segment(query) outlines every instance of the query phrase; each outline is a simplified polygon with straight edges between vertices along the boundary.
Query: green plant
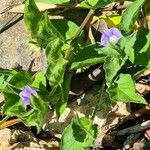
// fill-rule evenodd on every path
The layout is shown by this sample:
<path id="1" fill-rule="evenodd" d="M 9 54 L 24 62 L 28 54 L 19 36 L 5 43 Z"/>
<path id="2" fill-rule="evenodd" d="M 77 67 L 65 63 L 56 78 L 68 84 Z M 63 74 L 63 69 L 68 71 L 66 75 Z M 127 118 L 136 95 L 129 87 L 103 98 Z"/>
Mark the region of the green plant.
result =
<path id="1" fill-rule="evenodd" d="M 138 18 L 138 16 L 146 0 L 136 0 L 123 12 L 119 28 L 123 35 L 114 43 L 108 38 L 105 44 L 98 42 L 92 44 L 83 40 L 83 26 L 80 27 L 71 21 L 63 19 L 61 20 L 50 20 L 48 16 L 48 12 L 42 13 L 39 11 L 34 0 L 26 0 L 24 11 L 24 19 L 26 26 L 31 33 L 32 38 L 38 47 L 39 47 L 46 53 L 46 69 L 42 72 L 37 72 L 33 77 L 29 72 L 23 71 L 0 71 L 0 89 L 3 93 L 5 98 L 3 109 L 3 114 L 8 118 L 12 116 L 18 116 L 26 126 L 36 126 L 39 132 L 41 128 L 50 103 L 54 106 L 54 109 L 58 117 L 63 113 L 67 105 L 68 98 L 70 87 L 71 79 L 75 70 L 101 63 L 102 63 L 105 71 L 105 77 L 100 94 L 100 101 L 97 102 L 92 117 L 87 117 L 79 118 L 77 115 L 66 128 L 63 133 L 61 143 L 61 150 L 69 150 L 79 149 L 77 150 L 89 149 L 93 142 L 97 132 L 97 126 L 92 123 L 95 116 L 95 112 L 99 110 L 98 107 L 102 98 L 105 85 L 107 85 L 107 91 L 111 100 L 116 101 L 130 102 L 147 104 L 146 100 L 142 97 L 136 94 L 135 89 L 134 77 L 138 71 L 141 71 L 141 65 L 143 69 L 150 68 L 150 29 L 143 28 L 133 31 L 133 27 Z M 94 15 L 95 10 L 105 6 L 114 0 L 84 0 L 80 3 L 80 7 L 90 9 L 88 16 L 85 21 L 87 22 L 90 16 Z M 23 99 L 19 94 L 27 85 L 36 91 L 38 96 L 34 96 L 33 91 L 28 95 L 29 105 L 24 107 L 23 103 Z M 69 2 L 68 0 L 56 1 L 49 1 L 45 0 L 46 3 L 52 2 L 61 4 Z M 127 66 L 135 66 L 135 70 L 131 73 Z M 51 87 L 50 92 L 47 88 L 47 82 Z M 36 2 L 42 2 L 44 1 L 38 0 Z M 122 2 L 122 0 L 117 0 L 117 2 Z M 114 38 L 115 34 L 111 36 Z M 102 32 L 103 37 L 104 32 Z"/>

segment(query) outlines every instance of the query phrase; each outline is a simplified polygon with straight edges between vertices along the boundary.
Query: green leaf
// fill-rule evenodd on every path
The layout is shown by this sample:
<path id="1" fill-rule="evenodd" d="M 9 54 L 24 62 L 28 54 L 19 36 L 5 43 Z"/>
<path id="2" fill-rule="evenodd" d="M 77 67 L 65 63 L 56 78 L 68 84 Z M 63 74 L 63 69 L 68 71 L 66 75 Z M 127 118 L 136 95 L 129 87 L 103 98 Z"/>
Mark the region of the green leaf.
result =
<path id="1" fill-rule="evenodd" d="M 49 67 L 48 68 L 47 72 L 47 76 L 51 86 L 56 86 L 61 84 L 62 83 L 63 83 L 64 74 L 66 67 L 66 66 L 68 62 L 67 60 L 63 58 L 62 52 L 61 50 L 63 43 L 58 37 L 57 39 L 55 39 L 49 43 L 46 49 L 47 58 Z"/>
<path id="2" fill-rule="evenodd" d="M 136 32 L 129 36 L 125 37 L 121 39 L 120 44 L 121 47 L 129 58 L 129 59 L 133 64 L 140 65 L 145 67 L 150 68 L 150 30 L 145 28 L 140 29 L 138 32 Z"/>
<path id="3" fill-rule="evenodd" d="M 99 49 L 99 45 L 97 44 L 93 44 L 95 45 L 90 45 L 83 48 L 84 49 L 79 49 L 77 53 L 74 55 L 73 60 L 71 67 L 71 70 L 77 69 L 81 68 L 86 67 L 100 63 L 103 63 L 105 58 L 104 55 L 100 54 L 97 53 L 98 50 L 96 49 Z"/>
<path id="4" fill-rule="evenodd" d="M 54 19 L 56 20 L 51 20 L 52 23 L 59 32 L 59 34 L 60 32 L 62 36 L 67 40 L 68 40 L 74 37 L 74 35 L 78 30 L 79 28 L 80 27 L 73 22 L 65 19 L 57 19 L 59 20 Z"/>
<path id="5" fill-rule="evenodd" d="M 19 95 L 16 94 L 9 91 L 5 91 L 3 92 L 4 96 L 4 100 L 5 98 L 4 102 L 3 113 L 10 116 L 20 116 L 24 114 L 26 112 L 24 107 L 23 106 L 21 101 Z"/>
<path id="6" fill-rule="evenodd" d="M 60 4 L 67 3 L 71 0 L 36 0 L 34 1 L 44 3 L 53 4 Z"/>
<path id="7" fill-rule="evenodd" d="M 24 10 L 24 21 L 26 25 L 26 26 L 30 32 L 34 34 L 32 35 L 36 34 L 37 30 L 38 32 L 38 26 L 39 28 L 38 24 L 42 16 L 36 5 L 34 0 L 26 0 Z"/>
<path id="8" fill-rule="evenodd" d="M 150 68 L 150 30 L 148 29 L 143 28 L 143 29 L 138 32 L 137 31 L 136 40 L 133 47 L 134 51 L 134 60 L 130 60 L 135 64 L 145 66 L 145 67 Z"/>
<path id="9" fill-rule="evenodd" d="M 31 97 L 31 102 L 30 104 L 32 109 L 24 114 L 20 116 L 19 116 L 21 120 L 22 120 L 25 125 L 30 127 L 32 126 L 36 126 L 37 128 L 37 132 L 39 133 L 41 129 L 43 124 L 44 124 L 44 120 L 46 119 L 45 117 L 48 110 L 48 106 L 49 104 L 39 97 L 38 96 L 38 100 L 36 97 Z"/>
<path id="10" fill-rule="evenodd" d="M 6 76 L 2 75 L 0 77 L 0 91 L 2 91 L 3 90 L 5 86 L 4 81 L 5 81 L 5 77 Z"/>
<path id="11" fill-rule="evenodd" d="M 57 38 L 61 38 L 59 39 L 64 40 L 64 38 L 54 26 L 51 22 L 49 18 L 48 17 L 48 13 L 45 13 L 43 17 L 42 15 L 41 21 L 40 19 L 38 26 L 38 31 L 36 32 L 36 36 L 34 36 L 38 39 L 37 40 L 41 47 L 42 47 L 46 48 L 47 44 L 51 41 Z"/>
<path id="12" fill-rule="evenodd" d="M 99 54 L 105 56 L 118 56 L 122 55 L 123 57 L 124 54 L 121 49 L 117 46 L 115 45 L 110 44 L 112 43 L 108 43 L 106 47 L 102 47 L 98 46 L 100 47 L 95 49 L 98 53 Z"/>
<path id="13" fill-rule="evenodd" d="M 31 87 L 37 90 L 39 95 L 40 95 L 42 99 L 48 100 L 48 95 L 49 93 L 47 89 L 46 81 L 46 77 L 45 73 L 41 72 L 39 72 L 35 74 L 33 81 L 31 85 Z"/>
<path id="14" fill-rule="evenodd" d="M 26 86 L 26 85 L 30 85 L 31 83 L 32 82 L 30 73 L 29 73 L 25 71 L 20 71 L 17 73 L 10 79 L 9 84 L 10 84 L 16 87 L 17 88 L 22 88 Z"/>
<path id="15" fill-rule="evenodd" d="M 46 87 L 46 80 L 45 73 L 41 72 L 39 72 L 35 74 L 34 81 L 33 81 L 31 86 L 34 88 L 41 89 L 45 89 Z"/>
<path id="16" fill-rule="evenodd" d="M 131 75 L 127 74 L 120 74 L 119 76 L 109 88 L 108 90 L 110 98 L 113 100 L 118 101 L 129 102 L 140 103 L 147 104 L 146 100 L 141 96 L 137 95 L 135 91 L 135 84 L 131 77 Z"/>
<path id="17" fill-rule="evenodd" d="M 4 101 L 3 113 L 6 115 L 12 116 L 16 116 L 22 120 L 25 125 L 29 127 L 34 126 L 36 126 L 39 133 L 39 130 L 40 132 L 42 126 L 44 122 L 45 116 L 48 109 L 48 103 L 43 100 L 39 97 L 38 96 L 38 100 L 36 97 L 30 97 L 30 104 L 31 108 L 28 112 L 24 107 L 22 101 L 22 100 L 19 95 L 20 94 L 12 93 L 13 92 L 6 90 L 8 91 L 4 91 L 4 96 L 5 100 Z"/>
<path id="18" fill-rule="evenodd" d="M 141 9 L 144 4 L 145 0 L 136 0 L 136 1 L 129 5 L 124 12 L 123 11 L 122 18 L 120 23 L 120 27 L 121 31 L 125 32 L 123 33 L 129 33 L 133 28 L 133 24 L 134 26 L 135 22 L 137 19 Z"/>
<path id="19" fill-rule="evenodd" d="M 121 39 L 119 42 L 120 49 L 122 49 L 125 53 L 126 57 L 128 57 L 131 62 L 134 62 L 134 48 L 133 47 L 136 40 L 136 33 L 131 34 L 130 36 L 126 36 L 122 38 Z"/>
<path id="20" fill-rule="evenodd" d="M 127 58 L 123 58 L 120 56 L 116 57 L 118 56 L 114 57 L 116 56 L 108 56 L 107 58 L 106 56 L 105 62 L 103 67 L 105 71 L 105 77 L 107 86 L 110 87 L 111 84 L 114 78 L 117 74 L 118 72 L 125 63 L 126 59 Z"/>
<path id="21" fill-rule="evenodd" d="M 90 119 L 84 117 L 80 118 L 76 117 L 76 118 L 72 120 L 71 124 L 68 125 L 65 129 L 62 135 L 61 144 L 60 149 L 63 150 L 80 150 L 89 149 L 93 142 L 95 137 L 96 137 L 97 127 L 98 126 L 92 125 L 91 124 L 91 120 L 88 120 Z"/>

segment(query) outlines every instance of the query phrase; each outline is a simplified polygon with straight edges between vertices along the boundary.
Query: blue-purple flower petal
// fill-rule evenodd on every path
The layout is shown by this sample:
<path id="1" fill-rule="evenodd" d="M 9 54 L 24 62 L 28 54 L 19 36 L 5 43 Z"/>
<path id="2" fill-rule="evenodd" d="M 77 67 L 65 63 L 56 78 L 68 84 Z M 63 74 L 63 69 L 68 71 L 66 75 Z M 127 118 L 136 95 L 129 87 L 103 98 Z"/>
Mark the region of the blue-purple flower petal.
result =
<path id="1" fill-rule="evenodd" d="M 36 91 L 36 90 L 33 89 L 29 86 L 25 86 L 25 87 L 19 94 L 20 98 L 21 97 L 23 104 L 24 108 L 25 107 L 30 104 L 30 96 L 33 95 L 37 97 L 38 97 L 38 95 Z"/>
<path id="2" fill-rule="evenodd" d="M 106 46 L 108 42 L 112 43 L 114 46 L 122 36 L 121 32 L 116 28 L 109 28 L 111 29 L 107 29 L 102 32 L 101 40 L 101 44 L 102 46 Z"/>
<path id="3" fill-rule="evenodd" d="M 38 97 L 38 95 L 36 91 L 36 89 L 35 91 L 33 88 L 32 93 L 35 97 Z"/>

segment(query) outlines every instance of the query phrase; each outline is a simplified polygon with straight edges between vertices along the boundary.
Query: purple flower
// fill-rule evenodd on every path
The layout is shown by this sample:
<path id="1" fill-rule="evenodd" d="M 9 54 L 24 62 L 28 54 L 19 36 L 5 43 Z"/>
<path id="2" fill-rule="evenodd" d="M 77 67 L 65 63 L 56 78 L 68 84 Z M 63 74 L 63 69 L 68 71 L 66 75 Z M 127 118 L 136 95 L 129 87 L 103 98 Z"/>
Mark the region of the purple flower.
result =
<path id="1" fill-rule="evenodd" d="M 109 28 L 111 29 L 107 29 L 102 32 L 101 43 L 101 45 L 106 46 L 108 42 L 112 43 L 114 46 L 122 36 L 121 32 L 116 28 Z"/>
<path id="2" fill-rule="evenodd" d="M 30 104 L 30 96 L 33 95 L 36 97 L 38 97 L 38 95 L 36 91 L 36 90 L 33 89 L 29 86 L 25 86 L 25 87 L 19 94 L 19 95 L 21 98 L 23 102 L 23 106 L 25 107 Z"/>

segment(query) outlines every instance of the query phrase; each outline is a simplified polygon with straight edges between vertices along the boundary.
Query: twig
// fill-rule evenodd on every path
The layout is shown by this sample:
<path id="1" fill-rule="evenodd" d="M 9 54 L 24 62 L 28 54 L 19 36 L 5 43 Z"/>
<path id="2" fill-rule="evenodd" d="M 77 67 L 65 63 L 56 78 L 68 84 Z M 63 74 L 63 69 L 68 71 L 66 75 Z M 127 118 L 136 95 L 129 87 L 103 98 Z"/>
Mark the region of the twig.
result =
<path id="1" fill-rule="evenodd" d="M 84 20 L 80 26 L 79 30 L 77 31 L 71 42 L 72 45 L 76 39 L 79 35 L 84 27 L 90 19 L 93 14 L 94 14 L 94 10 L 91 9 Z"/>
<path id="2" fill-rule="evenodd" d="M 14 119 L 3 122 L 0 126 L 0 130 L 4 128 L 9 127 L 16 124 L 20 123 L 22 121 L 18 118 L 16 119 Z"/>
<path id="3" fill-rule="evenodd" d="M 121 5 L 112 7 L 103 8 L 102 11 L 118 11 L 116 10 L 120 11 L 118 10 L 123 10 L 127 8 L 128 5 Z"/>
<path id="4" fill-rule="evenodd" d="M 132 134 L 136 133 L 150 129 L 150 120 L 149 120 L 147 121 L 146 121 L 142 123 L 128 128 L 121 130 L 114 131 L 109 134 L 112 136 L 123 136 Z"/>
<path id="5" fill-rule="evenodd" d="M 146 105 L 146 106 L 136 111 L 125 117 L 121 118 L 120 122 L 116 125 L 110 128 L 105 132 L 108 133 L 112 130 L 114 130 L 119 126 L 127 121 L 132 120 L 136 118 L 141 116 L 149 111 L 150 111 L 150 105 Z"/>
<path id="6" fill-rule="evenodd" d="M 133 134 L 129 135 L 124 143 L 124 148 L 126 149 L 130 149 L 137 140 L 137 138 L 138 140 L 141 134 L 139 133 L 135 133 L 137 134 Z"/>
<path id="7" fill-rule="evenodd" d="M 150 111 L 150 106 L 148 105 L 146 105 L 146 106 L 138 110 L 139 111 L 134 112 L 128 116 L 127 115 L 124 119 L 123 117 L 122 120 L 119 124 L 119 125 L 129 120 L 135 119 L 135 118 L 139 117 L 148 111 Z"/>
<path id="8" fill-rule="evenodd" d="M 11 22 L 14 18 L 18 16 L 18 14 L 17 14 L 15 15 L 11 18 L 11 19 L 6 22 L 4 26 L 0 29 L 0 33 L 4 33 L 3 32 L 11 27 L 21 20 L 23 19 L 23 15 L 22 15 L 12 22 Z"/>

